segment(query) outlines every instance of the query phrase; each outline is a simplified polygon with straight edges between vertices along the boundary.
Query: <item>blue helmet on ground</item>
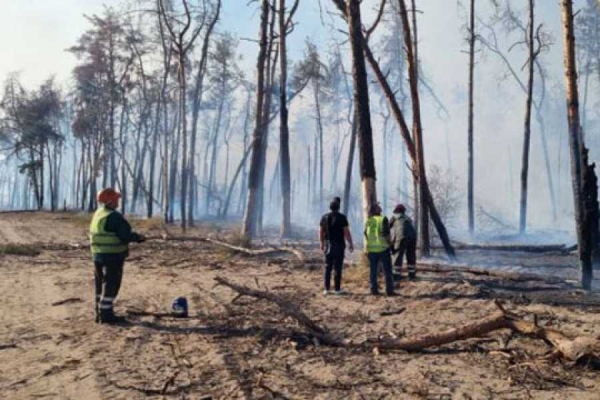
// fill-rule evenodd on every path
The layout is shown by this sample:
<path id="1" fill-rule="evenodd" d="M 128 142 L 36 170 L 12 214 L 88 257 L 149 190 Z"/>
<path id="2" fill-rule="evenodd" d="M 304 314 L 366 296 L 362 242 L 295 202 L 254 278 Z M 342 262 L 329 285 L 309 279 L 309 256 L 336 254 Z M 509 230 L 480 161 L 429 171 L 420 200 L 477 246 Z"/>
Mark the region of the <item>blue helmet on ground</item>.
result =
<path id="1" fill-rule="evenodd" d="M 172 303 L 172 308 L 173 312 L 176 316 L 184 318 L 188 317 L 188 302 L 186 298 L 184 297 L 177 297 L 179 298 L 174 299 Z"/>

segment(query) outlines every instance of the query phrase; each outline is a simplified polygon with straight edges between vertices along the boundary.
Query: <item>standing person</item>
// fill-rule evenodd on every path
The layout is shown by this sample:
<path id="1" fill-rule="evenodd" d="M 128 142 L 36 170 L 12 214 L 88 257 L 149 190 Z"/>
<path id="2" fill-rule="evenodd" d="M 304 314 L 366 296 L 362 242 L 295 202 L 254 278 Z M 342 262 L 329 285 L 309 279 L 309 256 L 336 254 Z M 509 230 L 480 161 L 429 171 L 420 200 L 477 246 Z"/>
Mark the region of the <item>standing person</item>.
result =
<path id="1" fill-rule="evenodd" d="M 367 219 L 364 233 L 366 241 L 365 246 L 370 265 L 370 289 L 372 295 L 379 295 L 378 282 L 378 268 L 379 262 L 382 262 L 385 278 L 386 294 L 391 297 L 394 293 L 394 284 L 392 272 L 392 267 L 390 251 L 391 243 L 389 222 L 387 217 L 381 215 L 382 210 L 378 203 L 370 207 L 369 214 L 369 218 Z"/>
<path id="2" fill-rule="evenodd" d="M 134 242 L 140 243 L 146 240 L 143 236 L 132 231 L 131 226 L 117 210 L 121 194 L 110 188 L 105 188 L 98 192 L 97 198 L 99 205 L 92 219 L 90 226 L 90 245 L 95 268 L 96 322 L 109 324 L 124 322 L 125 318 L 114 315 L 113 304 L 119 292 L 122 280 L 124 263 L 129 253 L 129 243 Z"/>
<path id="3" fill-rule="evenodd" d="M 353 252 L 354 249 L 352 237 L 349 228 L 347 217 L 339 212 L 341 202 L 334 199 L 330 204 L 330 212 L 322 217 L 320 224 L 319 236 L 321 249 L 325 254 L 324 289 L 324 295 L 330 294 L 331 275 L 333 269 L 334 275 L 334 280 L 335 294 L 342 294 L 341 285 L 343 264 L 345 252 L 346 242 L 348 243 L 349 251 Z"/>
<path id="4" fill-rule="evenodd" d="M 411 220 L 406 214 L 406 207 L 402 204 L 398 204 L 394 210 L 394 214 L 390 223 L 392 232 L 393 258 L 393 264 L 396 270 L 396 275 L 400 276 L 404 255 L 406 255 L 408 270 L 408 275 L 411 280 L 416 278 L 416 245 L 417 239 L 416 230 Z"/>

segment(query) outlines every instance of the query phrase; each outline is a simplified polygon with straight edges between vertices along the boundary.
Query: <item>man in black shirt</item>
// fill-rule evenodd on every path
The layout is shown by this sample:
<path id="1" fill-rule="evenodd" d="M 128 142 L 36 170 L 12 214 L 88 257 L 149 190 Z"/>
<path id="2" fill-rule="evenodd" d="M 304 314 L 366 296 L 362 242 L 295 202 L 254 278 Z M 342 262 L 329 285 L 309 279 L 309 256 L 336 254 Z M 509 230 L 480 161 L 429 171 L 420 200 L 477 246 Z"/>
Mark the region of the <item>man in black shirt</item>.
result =
<path id="1" fill-rule="evenodd" d="M 330 203 L 330 213 L 324 215 L 321 220 L 319 234 L 321 249 L 325 254 L 326 265 L 324 275 L 324 295 L 330 294 L 330 286 L 332 269 L 334 272 L 334 278 L 335 294 L 342 294 L 341 287 L 342 272 L 346 243 L 347 241 L 350 252 L 353 252 L 354 248 L 351 234 L 349 228 L 347 217 L 339 212 L 340 206 L 340 202 L 336 199 Z"/>

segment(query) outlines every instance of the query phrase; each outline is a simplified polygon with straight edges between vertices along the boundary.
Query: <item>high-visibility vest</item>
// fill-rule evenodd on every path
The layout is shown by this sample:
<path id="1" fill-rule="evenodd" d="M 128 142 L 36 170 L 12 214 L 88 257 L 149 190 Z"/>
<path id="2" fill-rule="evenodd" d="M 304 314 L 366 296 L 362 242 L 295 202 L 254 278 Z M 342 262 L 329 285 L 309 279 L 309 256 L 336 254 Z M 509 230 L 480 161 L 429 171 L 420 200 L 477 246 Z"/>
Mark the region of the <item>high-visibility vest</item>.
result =
<path id="1" fill-rule="evenodd" d="M 389 245 L 386 239 L 383 234 L 383 228 L 384 216 L 372 216 L 367 219 L 366 226 L 366 251 L 370 253 L 379 253 L 384 251 L 388 249 Z"/>
<path id="2" fill-rule="evenodd" d="M 106 222 L 109 216 L 116 211 L 103 207 L 98 208 L 93 217 L 90 226 L 90 245 L 92 254 L 117 254 L 126 253 L 128 250 L 128 245 L 122 242 L 115 233 L 106 231 L 105 228 Z"/>

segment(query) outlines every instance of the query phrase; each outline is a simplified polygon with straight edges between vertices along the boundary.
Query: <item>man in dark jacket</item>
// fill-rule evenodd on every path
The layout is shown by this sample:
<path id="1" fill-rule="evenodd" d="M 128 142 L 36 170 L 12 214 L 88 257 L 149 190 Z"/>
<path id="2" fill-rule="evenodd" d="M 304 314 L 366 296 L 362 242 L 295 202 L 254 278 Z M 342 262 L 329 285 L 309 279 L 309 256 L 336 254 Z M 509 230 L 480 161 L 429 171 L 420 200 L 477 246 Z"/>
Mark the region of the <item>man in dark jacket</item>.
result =
<path id="1" fill-rule="evenodd" d="M 416 279 L 416 247 L 417 237 L 415 228 L 410 218 L 406 214 L 406 209 L 404 205 L 400 204 L 395 207 L 393 216 L 390 223 L 391 227 L 393 251 L 393 263 L 398 277 L 400 276 L 404 255 L 406 255 L 408 270 L 408 275 L 410 279 Z"/>
<path id="2" fill-rule="evenodd" d="M 334 273 L 334 280 L 335 294 L 342 294 L 341 286 L 343 263 L 345 254 L 346 242 L 347 242 L 351 253 L 354 250 L 352 238 L 349 228 L 347 217 L 339 212 L 340 206 L 339 198 L 335 198 L 330 204 L 330 212 L 322 217 L 320 224 L 319 235 L 321 250 L 324 251 L 326 264 L 324 274 L 324 294 L 328 295 L 330 291 L 332 269 Z"/>
<path id="3" fill-rule="evenodd" d="M 100 204 L 93 217 L 90 226 L 90 246 L 95 267 L 96 323 L 117 323 L 126 321 L 123 317 L 119 317 L 114 314 L 113 303 L 119 292 L 122 280 L 124 263 L 129 253 L 129 243 L 134 242 L 140 243 L 146 240 L 143 236 L 132 231 L 131 226 L 120 213 L 116 210 L 119 206 L 120 194 L 110 187 L 98 192 L 97 199 Z"/>

